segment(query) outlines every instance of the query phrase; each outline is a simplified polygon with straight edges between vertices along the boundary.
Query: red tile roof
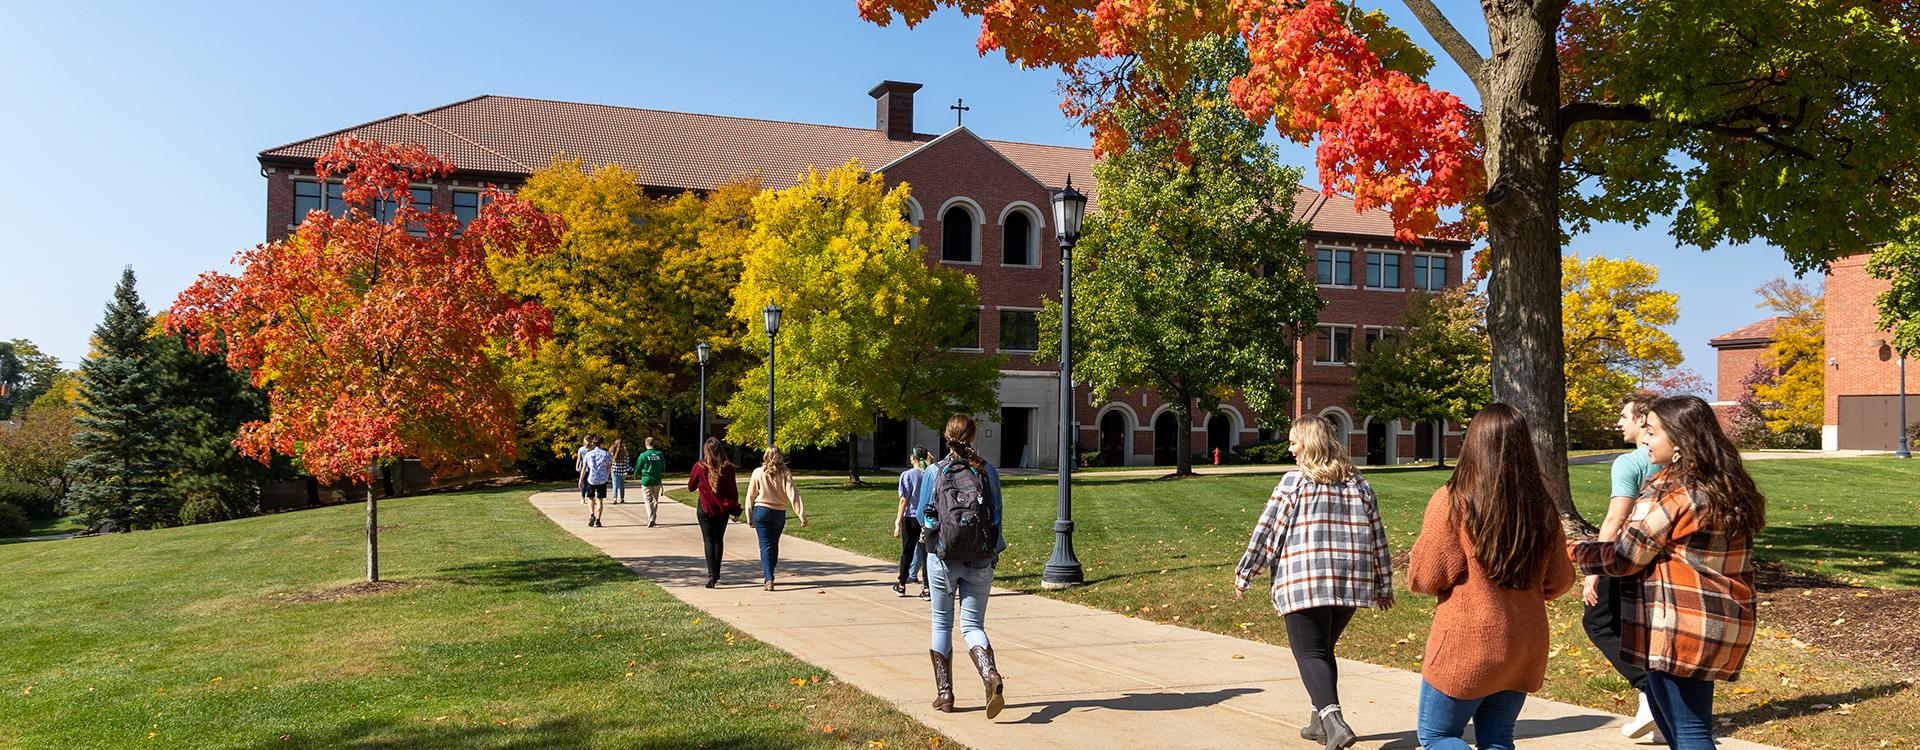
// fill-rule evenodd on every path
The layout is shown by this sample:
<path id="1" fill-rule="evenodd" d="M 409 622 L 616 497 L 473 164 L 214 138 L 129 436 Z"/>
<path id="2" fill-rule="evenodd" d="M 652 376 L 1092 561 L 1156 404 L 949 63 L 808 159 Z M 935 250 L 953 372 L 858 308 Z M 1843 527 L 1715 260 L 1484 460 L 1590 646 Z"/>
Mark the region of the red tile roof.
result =
<path id="1" fill-rule="evenodd" d="M 491 95 L 483 95 L 417 113 L 401 114 L 262 151 L 261 161 L 312 161 L 330 150 L 337 136 L 349 134 L 391 142 L 414 141 L 450 158 L 459 171 L 508 175 L 529 175 L 561 156 L 593 164 L 615 164 L 639 174 L 642 185 L 666 190 L 713 189 L 740 175 L 757 174 L 766 187 L 789 187 L 811 166 L 832 167 L 856 158 L 869 168 L 882 167 L 940 137 L 916 132 L 911 140 L 889 140 L 880 130 Z M 1076 186 L 1090 197 L 1090 208 L 1097 208 L 1097 193 L 1091 174 L 1095 160 L 1090 149 L 989 140 L 985 141 L 1050 189 L 1058 189 L 1069 174 L 1082 178 Z M 1391 238 L 1394 228 L 1386 211 L 1354 212 L 1352 199 L 1302 187 L 1296 194 L 1295 219 L 1310 220 L 1318 232 Z"/>
<path id="2" fill-rule="evenodd" d="M 1784 320 L 1784 316 L 1774 316 L 1742 327 L 1713 338 L 1709 343 L 1717 347 L 1736 344 L 1770 342 L 1779 323 Z"/>

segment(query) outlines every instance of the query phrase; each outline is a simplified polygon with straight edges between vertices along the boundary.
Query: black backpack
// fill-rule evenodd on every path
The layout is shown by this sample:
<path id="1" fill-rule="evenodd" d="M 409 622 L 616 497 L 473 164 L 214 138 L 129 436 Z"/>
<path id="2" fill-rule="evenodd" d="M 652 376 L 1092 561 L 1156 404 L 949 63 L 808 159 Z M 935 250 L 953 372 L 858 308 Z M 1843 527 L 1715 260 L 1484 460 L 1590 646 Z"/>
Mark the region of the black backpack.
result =
<path id="1" fill-rule="evenodd" d="M 933 554 L 947 562 L 971 562 L 995 558 L 999 536 L 999 525 L 984 495 L 984 480 L 981 474 L 966 462 L 949 459 L 939 463 L 932 497 L 930 501 L 935 524 L 931 537 Z"/>

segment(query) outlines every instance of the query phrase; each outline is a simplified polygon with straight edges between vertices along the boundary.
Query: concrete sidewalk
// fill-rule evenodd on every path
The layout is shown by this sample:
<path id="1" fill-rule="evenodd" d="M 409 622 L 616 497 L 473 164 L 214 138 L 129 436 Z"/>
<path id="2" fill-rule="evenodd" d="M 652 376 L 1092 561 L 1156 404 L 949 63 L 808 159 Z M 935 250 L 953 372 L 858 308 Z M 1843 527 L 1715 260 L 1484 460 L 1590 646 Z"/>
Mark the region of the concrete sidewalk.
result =
<path id="1" fill-rule="evenodd" d="M 988 612 L 988 628 L 1006 684 L 1007 707 L 994 722 L 984 718 L 981 685 L 962 651 L 955 660 L 956 713 L 943 714 L 928 707 L 933 692 L 928 656 L 928 604 L 895 596 L 887 586 L 896 576 L 896 565 L 791 536 L 784 537 L 776 592 L 761 590 L 756 536 L 748 525 L 729 525 L 721 584 L 706 590 L 701 538 L 690 506 L 663 501 L 658 528 L 646 528 L 643 504 L 609 505 L 604 528 L 589 528 L 576 492 L 534 494 L 530 501 L 558 524 L 679 597 L 748 634 L 834 673 L 839 679 L 898 705 L 900 709 L 953 740 L 981 750 L 1044 748 L 1127 748 L 1318 747 L 1296 735 L 1310 706 L 1290 653 L 1286 648 L 1136 619 L 1038 596 L 995 589 Z M 1364 748 L 1414 748 L 1419 675 L 1358 662 L 1341 661 L 1342 704 Z M 1518 726 L 1522 746 L 1575 750 L 1657 747 L 1624 739 L 1617 731 L 1623 717 L 1537 698 L 1529 700 Z M 1722 739 L 1725 750 L 1763 750 L 1767 746 Z"/>

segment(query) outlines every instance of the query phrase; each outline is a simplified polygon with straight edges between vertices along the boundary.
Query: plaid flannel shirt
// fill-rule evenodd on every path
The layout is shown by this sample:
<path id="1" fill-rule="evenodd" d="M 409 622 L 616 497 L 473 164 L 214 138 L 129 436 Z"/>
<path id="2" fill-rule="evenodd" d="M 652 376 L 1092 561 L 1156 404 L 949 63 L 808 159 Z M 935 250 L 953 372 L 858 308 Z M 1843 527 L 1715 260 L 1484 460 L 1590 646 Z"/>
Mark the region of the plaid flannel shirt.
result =
<path id="1" fill-rule="evenodd" d="M 1272 574 L 1271 603 L 1280 614 L 1321 606 L 1369 607 L 1393 601 L 1391 555 L 1377 506 L 1377 499 L 1368 482 L 1359 477 L 1338 486 L 1309 482 L 1299 470 L 1285 474 L 1269 498 L 1237 569 L 1235 586 L 1245 591 L 1262 571 Z"/>
<path id="2" fill-rule="evenodd" d="M 1737 680 L 1756 628 L 1755 574 L 1751 562 L 1751 541 L 1700 526 L 1704 501 L 1689 489 L 1663 481 L 1661 472 L 1644 486 L 1630 519 L 1615 542 L 1578 542 L 1572 550 L 1574 562 L 1584 573 L 1625 577 L 1621 600 L 1622 655 L 1631 664 L 1681 677 L 1708 680 Z"/>

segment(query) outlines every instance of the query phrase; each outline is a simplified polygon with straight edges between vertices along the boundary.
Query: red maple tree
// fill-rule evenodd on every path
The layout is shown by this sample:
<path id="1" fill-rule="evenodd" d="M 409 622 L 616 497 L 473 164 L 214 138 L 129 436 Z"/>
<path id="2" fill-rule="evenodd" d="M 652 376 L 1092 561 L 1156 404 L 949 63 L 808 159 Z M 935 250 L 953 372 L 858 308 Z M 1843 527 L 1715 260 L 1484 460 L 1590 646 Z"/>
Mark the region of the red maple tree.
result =
<path id="1" fill-rule="evenodd" d="M 321 210 L 309 212 L 293 237 L 238 253 L 239 275 L 205 272 L 173 303 L 166 323 L 204 353 L 225 350 L 230 366 L 250 373 L 254 384 L 269 390 L 270 419 L 243 425 L 235 444 L 243 453 L 264 461 L 276 453 L 295 457 L 306 471 L 322 481 L 348 479 L 368 483 L 368 581 L 378 581 L 377 508 L 371 487 L 374 471 L 407 456 L 436 471 L 474 461 L 496 464 L 514 454 L 517 410 L 496 358 L 531 352 L 530 345 L 550 335 L 550 316 L 544 306 L 499 293 L 488 266 L 489 257 L 546 254 L 559 245 L 561 221 L 508 194 L 489 188 L 479 215 L 464 226 L 454 216 L 413 205 L 409 185 L 450 174 L 454 166 L 417 145 L 389 145 L 344 136 L 315 166 L 318 180 L 341 179 L 346 210 L 337 215 Z"/>

